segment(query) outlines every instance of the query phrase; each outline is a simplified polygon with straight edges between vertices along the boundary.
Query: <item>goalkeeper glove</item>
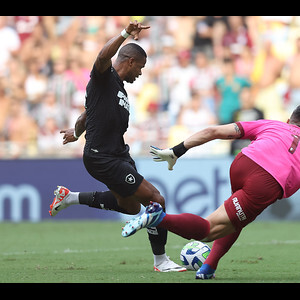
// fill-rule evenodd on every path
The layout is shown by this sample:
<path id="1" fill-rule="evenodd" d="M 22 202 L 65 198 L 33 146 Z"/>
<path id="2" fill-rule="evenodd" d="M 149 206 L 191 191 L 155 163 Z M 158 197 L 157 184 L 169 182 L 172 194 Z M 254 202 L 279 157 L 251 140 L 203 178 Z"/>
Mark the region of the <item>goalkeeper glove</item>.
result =
<path id="1" fill-rule="evenodd" d="M 168 168 L 169 170 L 173 170 L 173 166 L 174 166 L 177 160 L 177 158 L 174 153 L 173 150 L 174 149 L 160 149 L 154 146 L 150 146 L 150 154 L 153 156 L 153 160 L 156 162 L 167 161 L 168 163 Z"/>

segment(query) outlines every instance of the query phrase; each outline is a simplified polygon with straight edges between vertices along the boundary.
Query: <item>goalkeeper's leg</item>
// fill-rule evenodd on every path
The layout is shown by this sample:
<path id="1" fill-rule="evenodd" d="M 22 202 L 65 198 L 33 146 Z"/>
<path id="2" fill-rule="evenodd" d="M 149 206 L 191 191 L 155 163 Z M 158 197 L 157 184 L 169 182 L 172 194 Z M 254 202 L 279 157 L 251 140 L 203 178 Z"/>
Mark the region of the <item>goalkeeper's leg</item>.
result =
<path id="1" fill-rule="evenodd" d="M 232 224 L 227 214 L 223 203 L 218 209 L 205 219 L 199 216 L 192 214 L 186 213 L 175 215 L 166 214 L 166 215 L 159 224 L 158 227 L 163 227 L 170 231 L 187 239 L 191 239 L 200 240 L 208 242 L 217 239 L 221 238 L 236 231 L 235 227 Z"/>
<path id="2" fill-rule="evenodd" d="M 229 250 L 235 242 L 239 236 L 241 231 L 241 229 L 235 232 L 224 237 L 219 239 L 216 239 L 213 244 L 212 247 L 211 251 L 204 264 L 208 264 L 212 269 L 216 270 L 219 261 Z"/>

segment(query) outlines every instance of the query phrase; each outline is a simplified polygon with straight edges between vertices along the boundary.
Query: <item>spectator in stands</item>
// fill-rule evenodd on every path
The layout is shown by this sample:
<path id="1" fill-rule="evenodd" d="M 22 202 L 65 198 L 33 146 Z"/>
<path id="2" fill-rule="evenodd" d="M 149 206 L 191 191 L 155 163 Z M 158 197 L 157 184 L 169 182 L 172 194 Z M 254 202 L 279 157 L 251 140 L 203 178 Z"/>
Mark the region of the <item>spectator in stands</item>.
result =
<path id="1" fill-rule="evenodd" d="M 24 41 L 31 35 L 33 31 L 35 26 L 40 22 L 41 18 L 40 16 L 14 16 L 14 18 L 15 28 L 19 36 L 21 43 L 23 44 Z"/>
<path id="2" fill-rule="evenodd" d="M 56 154 L 57 150 L 61 144 L 61 135 L 59 134 L 59 130 L 60 128 L 57 123 L 55 118 L 51 116 L 46 116 L 46 118 L 43 123 L 43 126 L 41 126 L 37 136 L 37 143 L 38 149 L 41 155 L 43 156 L 50 157 Z"/>
<path id="3" fill-rule="evenodd" d="M 239 56 L 234 60 L 235 73 L 239 76 L 250 78 L 254 67 L 254 60 L 251 49 L 247 46 L 246 45 L 241 48 L 241 52 Z"/>
<path id="4" fill-rule="evenodd" d="M 0 16 L 0 70 L 0 76 L 3 76 L 5 74 L 8 62 L 11 57 L 17 55 L 19 49 L 21 45 L 20 39 L 15 29 L 11 28 L 12 27 L 7 26 L 7 17 L 5 16 Z"/>
<path id="5" fill-rule="evenodd" d="M 227 21 L 227 16 L 197 16 L 196 25 L 196 31 L 194 37 L 194 50 L 197 51 L 204 52 L 209 59 L 213 59 L 217 51 L 215 53 L 214 48 L 220 44 L 223 37 L 223 33 L 225 33 L 228 26 Z"/>
<path id="6" fill-rule="evenodd" d="M 0 141 L 5 141 L 6 139 L 6 134 L 5 130 L 6 120 L 9 112 L 11 101 L 11 100 L 5 93 L 5 88 L 3 80 L 1 81 L 0 82 L 0 108 L 1 106 L 0 113 Z"/>
<path id="7" fill-rule="evenodd" d="M 54 92 L 57 101 L 57 105 L 62 108 L 61 113 L 63 120 L 63 126 L 69 126 L 69 113 L 68 113 L 71 109 L 73 100 L 73 96 L 76 90 L 74 83 L 67 78 L 65 73 L 67 65 L 66 64 L 66 59 L 62 56 L 56 59 L 53 64 L 53 73 L 48 79 L 48 91 Z"/>
<path id="8" fill-rule="evenodd" d="M 277 88 L 277 82 L 281 75 L 282 70 L 284 65 L 283 61 L 276 56 L 273 51 L 272 42 L 268 39 L 264 41 L 264 46 L 258 54 L 255 59 L 254 65 L 254 69 L 251 77 L 252 77 L 254 83 L 257 87 L 257 93 L 255 97 L 255 103 L 256 107 L 263 111 L 264 115 L 266 119 L 273 119 L 282 121 L 286 121 L 289 117 L 284 110 L 283 101 L 281 96 Z"/>
<path id="9" fill-rule="evenodd" d="M 265 113 L 265 118 L 280 119 L 284 122 L 298 100 L 297 69 L 297 53 L 285 64 L 286 68 L 282 69 L 286 55 L 292 48 L 300 23 L 292 21 L 297 17 L 223 16 L 8 16 L 0 17 L 0 81 L 4 85 L 3 96 L 24 106 L 24 113 L 32 119 L 34 106 L 47 107 L 49 93 L 55 96 L 55 106 L 61 107 L 62 127 L 70 127 L 74 122 L 71 112 L 83 108 L 84 94 L 80 93 L 89 75 L 95 55 L 108 40 L 122 30 L 129 20 L 144 19 L 152 28 L 140 42 L 149 47 L 147 62 L 151 67 L 137 83 L 134 89 L 128 89 L 134 130 L 135 126 L 140 126 L 144 119 L 150 122 L 150 117 L 166 120 L 164 135 L 160 135 L 162 142 L 171 126 L 170 136 L 174 138 L 182 135 L 182 140 L 186 136 L 185 131 L 178 125 L 177 118 L 182 106 L 188 103 L 194 90 L 200 93 L 203 103 L 218 114 L 219 122 L 225 123 L 232 119 L 232 112 L 239 107 L 239 95 L 243 87 L 253 83 L 255 106 Z M 5 125 L 5 138 L 9 145 L 12 135 L 6 135 L 9 123 L 11 127 L 14 119 L 6 109 L 2 109 L 0 118 Z M 221 71 L 224 58 L 231 58 L 234 62 L 234 70 L 231 76 L 224 76 Z M 46 91 L 36 76 L 27 73 L 32 61 L 37 62 L 35 66 L 39 76 L 44 77 L 47 87 Z M 150 94 L 155 95 L 158 109 L 153 115 L 147 111 Z M 211 93 L 211 82 L 218 76 L 216 81 L 217 93 Z M 289 87 L 285 104 L 281 93 L 285 86 Z M 138 105 L 143 103 L 144 115 L 139 114 Z M 140 138 L 142 143 L 147 142 L 148 136 L 144 134 Z M 72 155 L 82 151 L 80 142 L 76 150 Z M 37 140 L 37 128 L 34 137 L 30 140 Z M 20 154 L 33 153 L 31 149 Z M 140 148 L 136 154 L 142 153 L 144 149 Z M 172 116 L 167 121 L 165 115 Z M 141 97 L 143 102 L 135 101 Z M 38 97 L 34 94 L 39 90 Z"/>
<path id="10" fill-rule="evenodd" d="M 178 53 L 178 64 L 172 67 L 168 70 L 169 76 L 168 75 L 169 83 L 169 92 L 170 100 L 168 108 L 170 116 L 170 124 L 173 125 L 176 121 L 181 106 L 186 104 L 189 100 L 191 96 L 190 85 L 191 80 L 196 74 L 196 68 L 191 62 L 191 53 L 187 50 L 183 50 Z"/>
<path id="11" fill-rule="evenodd" d="M 26 78 L 24 84 L 26 95 L 28 102 L 28 106 L 29 112 L 37 117 L 36 114 L 38 108 L 47 89 L 47 80 L 46 76 L 41 73 L 39 64 L 37 60 L 33 58 L 28 64 L 28 73 Z"/>
<path id="12" fill-rule="evenodd" d="M 17 100 L 22 101 L 27 101 L 26 98 L 26 94 L 24 84 L 25 80 L 27 76 L 27 71 L 24 64 L 23 63 L 18 57 L 11 57 L 9 61 L 8 61 L 6 77 L 3 77 L 3 81 L 5 86 L 5 93 L 10 97 Z"/>
<path id="13" fill-rule="evenodd" d="M 295 49 L 296 47 L 295 54 L 288 60 L 287 64 L 289 77 L 288 75 L 288 83 L 289 93 L 288 100 L 286 106 L 289 113 L 291 113 L 298 104 L 299 106 L 300 100 L 300 37 L 298 37 L 295 42 Z"/>
<path id="14" fill-rule="evenodd" d="M 73 96 L 72 107 L 74 109 L 80 109 L 84 106 L 85 92 L 86 86 L 90 78 L 90 70 L 82 66 L 82 52 L 80 48 L 74 45 L 70 50 L 67 60 L 67 68 L 64 73 L 67 81 L 73 82 L 75 88 L 75 92 Z M 78 111 L 74 113 L 78 116 Z"/>
<path id="15" fill-rule="evenodd" d="M 52 91 L 48 91 L 43 98 L 43 100 L 41 103 L 37 112 L 37 121 L 39 126 L 42 127 L 44 126 L 47 119 L 48 118 L 50 118 L 54 120 L 57 125 L 58 128 L 62 128 L 64 126 L 63 117 L 62 113 L 63 109 L 56 100 L 55 93 Z"/>
<path id="16" fill-rule="evenodd" d="M 190 89 L 193 91 L 197 91 L 212 111 L 216 111 L 216 108 L 214 96 L 214 85 L 216 81 L 222 74 L 221 67 L 217 64 L 209 61 L 207 55 L 203 52 L 197 52 L 195 55 L 195 64 L 196 70 L 195 74 L 192 78 L 190 84 Z"/>
<path id="17" fill-rule="evenodd" d="M 153 69 L 153 74 L 155 77 L 159 86 L 160 92 L 160 101 L 162 105 L 162 110 L 167 110 L 170 97 L 170 92 L 169 88 L 170 88 L 169 84 L 171 75 L 169 69 L 176 65 L 177 61 L 174 39 L 171 35 L 163 35 L 161 38 L 161 50 L 160 54 L 154 57 Z"/>
<path id="18" fill-rule="evenodd" d="M 233 114 L 236 110 L 240 108 L 240 98 L 239 100 L 240 93 L 244 87 L 250 87 L 251 85 L 250 81 L 246 78 L 240 77 L 235 74 L 233 60 L 230 58 L 225 58 L 223 62 L 223 75 L 216 82 L 216 90 L 218 94 L 218 98 L 220 99 L 219 104 L 218 112 L 219 124 L 225 124 L 233 122 Z"/>
<path id="19" fill-rule="evenodd" d="M 13 158 L 17 158 L 27 156 L 31 156 L 31 151 L 33 151 L 33 154 L 36 154 L 35 147 L 36 143 L 37 129 L 36 123 L 32 117 L 28 114 L 24 103 L 20 102 L 16 100 L 13 100 L 10 105 L 8 118 L 6 120 L 5 131 L 6 129 L 6 135 L 9 141 L 11 141 L 8 153 L 9 157 Z"/>
<path id="20" fill-rule="evenodd" d="M 201 96 L 197 91 L 192 91 L 192 96 L 188 103 L 181 108 L 179 116 L 176 124 L 170 128 L 168 144 L 171 145 L 172 142 L 178 142 L 182 137 L 190 135 L 206 127 L 217 123 L 217 119 L 216 117 L 209 107 L 205 104 L 204 100 Z M 216 145 L 213 142 L 210 146 L 201 148 L 196 151 L 191 151 L 188 155 L 190 157 L 197 156 L 197 157 L 213 153 L 212 152 L 212 148 Z"/>
<path id="21" fill-rule="evenodd" d="M 255 107 L 254 99 L 253 95 L 253 91 L 252 89 L 248 87 L 244 87 L 241 92 L 240 94 L 241 108 L 238 110 L 234 112 L 233 120 L 234 122 L 245 121 L 252 121 L 262 119 L 264 118 L 263 112 Z M 249 145 L 251 141 L 246 139 L 236 139 L 231 142 L 231 146 L 230 153 L 232 155 L 236 155 L 240 152 L 242 148 L 247 146 Z"/>
<path id="22" fill-rule="evenodd" d="M 250 48 L 252 48 L 252 42 L 248 33 L 247 29 L 244 24 L 243 21 L 243 17 L 241 16 L 228 16 L 228 19 L 229 29 L 225 34 L 223 37 L 223 41 L 222 42 L 224 47 L 228 48 L 231 56 L 234 59 L 240 56 L 243 50 L 243 47 L 246 46 Z"/>
<path id="23" fill-rule="evenodd" d="M 34 60 L 38 62 L 40 71 L 45 75 L 49 76 L 50 70 L 49 65 L 48 65 L 50 57 L 51 48 L 51 44 L 49 39 L 45 37 L 44 33 L 44 29 L 41 23 L 37 23 L 33 28 L 31 34 L 27 36 L 27 37 L 23 42 L 19 57 L 24 64 L 28 66 L 30 62 Z"/>
<path id="24" fill-rule="evenodd" d="M 255 103 L 253 95 L 253 91 L 252 89 L 248 87 L 244 87 L 241 92 L 240 95 L 241 108 L 234 112 L 234 114 L 233 118 L 234 122 L 244 121 L 245 122 L 257 120 L 265 118 L 264 117 L 264 115 L 262 111 L 255 107 Z"/>
<path id="25" fill-rule="evenodd" d="M 187 104 L 183 106 L 179 114 L 178 123 L 184 126 L 189 130 L 191 134 L 200 130 L 204 127 L 215 124 L 217 123 L 217 119 L 211 110 L 204 102 L 199 92 L 193 90 L 190 101 Z"/>
<path id="26" fill-rule="evenodd" d="M 194 49 L 197 51 L 205 53 L 208 57 L 213 58 L 213 42 L 212 37 L 213 17 L 211 16 L 197 16 L 196 25 L 196 29 L 194 37 Z"/>
<path id="27" fill-rule="evenodd" d="M 195 34 L 196 28 L 196 20 L 195 16 L 172 16 L 167 19 L 167 29 L 170 34 L 174 37 L 174 40 L 176 48 L 180 51 L 187 50 L 191 50 L 191 49 L 193 45 L 193 38 Z M 184 32 L 184 34 L 181 33 Z"/>

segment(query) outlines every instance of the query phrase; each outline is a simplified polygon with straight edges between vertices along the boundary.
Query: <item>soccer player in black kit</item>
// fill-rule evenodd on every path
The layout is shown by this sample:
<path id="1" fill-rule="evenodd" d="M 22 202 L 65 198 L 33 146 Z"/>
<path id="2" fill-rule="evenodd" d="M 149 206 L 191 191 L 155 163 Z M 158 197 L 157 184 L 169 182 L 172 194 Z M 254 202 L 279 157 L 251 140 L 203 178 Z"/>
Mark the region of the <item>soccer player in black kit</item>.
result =
<path id="1" fill-rule="evenodd" d="M 110 191 L 100 192 L 72 192 L 65 187 L 59 185 L 54 192 L 55 197 L 50 207 L 49 215 L 54 216 L 61 210 L 73 204 L 81 204 L 100 209 L 112 210 L 122 213 L 134 215 L 140 212 L 141 204 L 146 207 L 151 201 L 160 203 L 165 208 L 165 202 L 158 190 L 138 173 L 134 162 L 129 153 L 129 146 L 125 144 L 123 136 L 128 127 L 129 115 L 129 103 L 123 81 L 132 83 L 140 76 L 146 63 L 147 55 L 141 47 L 134 43 L 129 43 L 121 48 L 113 65 L 111 59 L 115 55 L 122 44 L 130 35 L 137 41 L 140 31 L 151 28 L 135 21 L 129 24 L 119 35 L 108 41 L 98 55 L 91 72 L 90 79 L 86 89 L 86 95 L 85 110 L 78 119 L 74 128 L 60 131 L 65 134 L 63 144 L 76 141 L 81 134 L 86 130 L 86 143 L 84 149 L 83 159 L 86 169 L 90 175 L 107 186 Z M 160 228 L 149 228 L 148 233 L 154 257 L 154 270 L 163 272 L 176 271 L 185 271 L 186 269 L 176 264 L 166 256 L 165 249 L 167 238 L 167 230 Z"/>

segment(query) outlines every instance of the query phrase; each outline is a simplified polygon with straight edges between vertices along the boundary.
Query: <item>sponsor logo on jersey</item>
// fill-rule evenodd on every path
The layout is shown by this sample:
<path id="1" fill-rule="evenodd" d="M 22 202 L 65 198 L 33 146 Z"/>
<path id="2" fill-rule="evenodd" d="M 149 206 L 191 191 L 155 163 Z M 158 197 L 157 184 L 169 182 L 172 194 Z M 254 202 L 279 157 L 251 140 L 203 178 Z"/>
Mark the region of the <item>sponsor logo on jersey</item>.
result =
<path id="1" fill-rule="evenodd" d="M 119 105 L 123 107 L 129 112 L 130 108 L 130 105 L 127 97 L 123 92 L 119 91 L 117 95 L 118 96 L 120 100 L 119 101 Z"/>
<path id="2" fill-rule="evenodd" d="M 243 221 L 247 219 L 247 218 L 241 206 L 240 205 L 238 200 L 237 197 L 234 197 L 232 200 L 236 210 L 237 211 L 236 214 L 240 221 Z"/>

